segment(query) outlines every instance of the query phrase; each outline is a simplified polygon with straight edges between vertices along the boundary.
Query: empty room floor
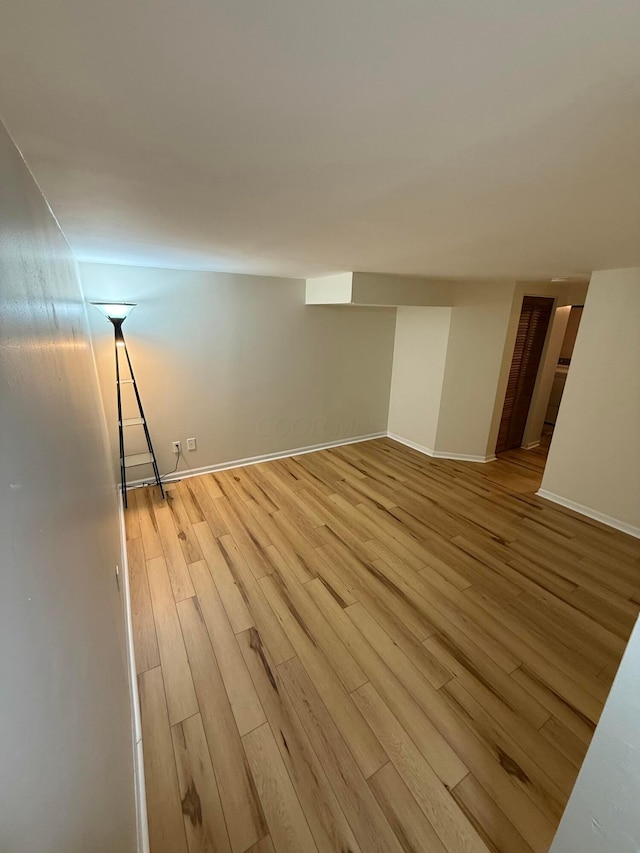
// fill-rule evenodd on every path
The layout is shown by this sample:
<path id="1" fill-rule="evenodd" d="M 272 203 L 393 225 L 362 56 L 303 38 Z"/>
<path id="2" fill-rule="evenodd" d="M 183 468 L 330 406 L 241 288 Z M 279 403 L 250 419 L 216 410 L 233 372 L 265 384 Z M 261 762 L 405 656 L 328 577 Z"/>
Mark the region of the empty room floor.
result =
<path id="1" fill-rule="evenodd" d="M 640 542 L 536 497 L 546 451 L 510 451 L 487 465 L 430 459 L 388 439 L 380 439 L 184 480 L 168 486 L 166 503 L 151 488 L 132 491 L 126 517 L 135 650 L 140 696 L 151 853 L 275 851 L 362 853 L 477 853 L 543 853 L 549 848 L 640 607 Z"/>

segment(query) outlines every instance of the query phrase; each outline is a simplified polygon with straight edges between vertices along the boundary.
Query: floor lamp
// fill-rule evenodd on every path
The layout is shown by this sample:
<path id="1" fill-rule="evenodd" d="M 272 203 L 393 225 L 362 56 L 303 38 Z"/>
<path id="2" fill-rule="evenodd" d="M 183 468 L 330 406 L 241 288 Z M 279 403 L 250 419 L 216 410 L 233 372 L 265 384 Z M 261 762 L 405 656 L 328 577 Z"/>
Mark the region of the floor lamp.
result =
<path id="1" fill-rule="evenodd" d="M 131 362 L 122 330 L 122 324 L 136 303 L 91 302 L 112 323 L 114 330 L 114 339 L 118 419 L 121 484 L 124 506 L 127 507 L 127 468 L 150 464 L 153 469 L 155 481 L 164 499 L 164 491 L 158 467 Z M 148 452 L 129 455 L 125 455 L 125 428 L 143 426 Z M 134 391 L 138 415 L 133 417 L 123 418 L 123 412 L 121 388 L 123 384 L 131 384 Z M 126 359 L 124 372 L 121 368 L 120 357 L 123 353 Z"/>

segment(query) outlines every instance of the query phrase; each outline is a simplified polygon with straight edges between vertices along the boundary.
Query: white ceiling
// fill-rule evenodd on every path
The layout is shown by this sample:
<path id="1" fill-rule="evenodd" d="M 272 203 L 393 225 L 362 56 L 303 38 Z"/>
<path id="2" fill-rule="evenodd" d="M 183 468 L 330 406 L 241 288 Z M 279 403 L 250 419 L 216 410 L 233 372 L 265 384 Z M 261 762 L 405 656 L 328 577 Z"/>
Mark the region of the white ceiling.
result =
<path id="1" fill-rule="evenodd" d="M 587 274 L 593 269 L 640 265 L 640 1 L 632 0 L 227 0 L 4 0 L 0 33 L 0 112 L 40 184 L 79 259 L 294 275 L 356 269 L 445 276 L 546 276 Z"/>

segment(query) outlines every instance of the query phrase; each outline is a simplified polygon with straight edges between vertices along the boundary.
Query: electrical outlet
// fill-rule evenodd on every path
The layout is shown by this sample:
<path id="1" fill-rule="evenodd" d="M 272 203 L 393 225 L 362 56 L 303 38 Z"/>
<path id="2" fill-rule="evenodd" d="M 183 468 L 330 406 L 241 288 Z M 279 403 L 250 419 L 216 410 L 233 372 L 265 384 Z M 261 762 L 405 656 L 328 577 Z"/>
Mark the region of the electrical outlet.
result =
<path id="1" fill-rule="evenodd" d="M 196 439 L 194 438 L 188 438 L 187 441 L 187 447 L 188 451 L 192 451 L 196 450 Z"/>
<path id="2" fill-rule="evenodd" d="M 172 443 L 172 447 L 173 451 L 175 454 L 179 454 L 182 452 L 181 441 L 173 441 Z"/>

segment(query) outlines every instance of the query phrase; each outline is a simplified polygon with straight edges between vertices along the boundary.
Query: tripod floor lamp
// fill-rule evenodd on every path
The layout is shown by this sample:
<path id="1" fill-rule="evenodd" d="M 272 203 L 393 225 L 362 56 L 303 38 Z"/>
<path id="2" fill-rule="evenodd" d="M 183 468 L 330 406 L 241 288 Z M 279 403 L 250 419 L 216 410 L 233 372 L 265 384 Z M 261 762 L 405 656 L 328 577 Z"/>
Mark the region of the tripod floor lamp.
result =
<path id="1" fill-rule="evenodd" d="M 118 419 L 121 484 L 124 506 L 127 507 L 127 469 L 136 466 L 151 465 L 156 483 L 159 487 L 164 499 L 164 491 L 139 392 L 121 326 L 131 310 L 135 307 L 135 303 L 122 303 L 92 302 L 91 304 L 101 311 L 114 326 L 114 339 Z M 132 427 L 142 427 L 147 447 L 147 452 L 125 455 L 125 431 Z M 137 415 L 132 417 L 123 417 L 122 385 L 131 385 L 133 389 Z M 124 355 L 124 364 L 120 361 Z"/>

